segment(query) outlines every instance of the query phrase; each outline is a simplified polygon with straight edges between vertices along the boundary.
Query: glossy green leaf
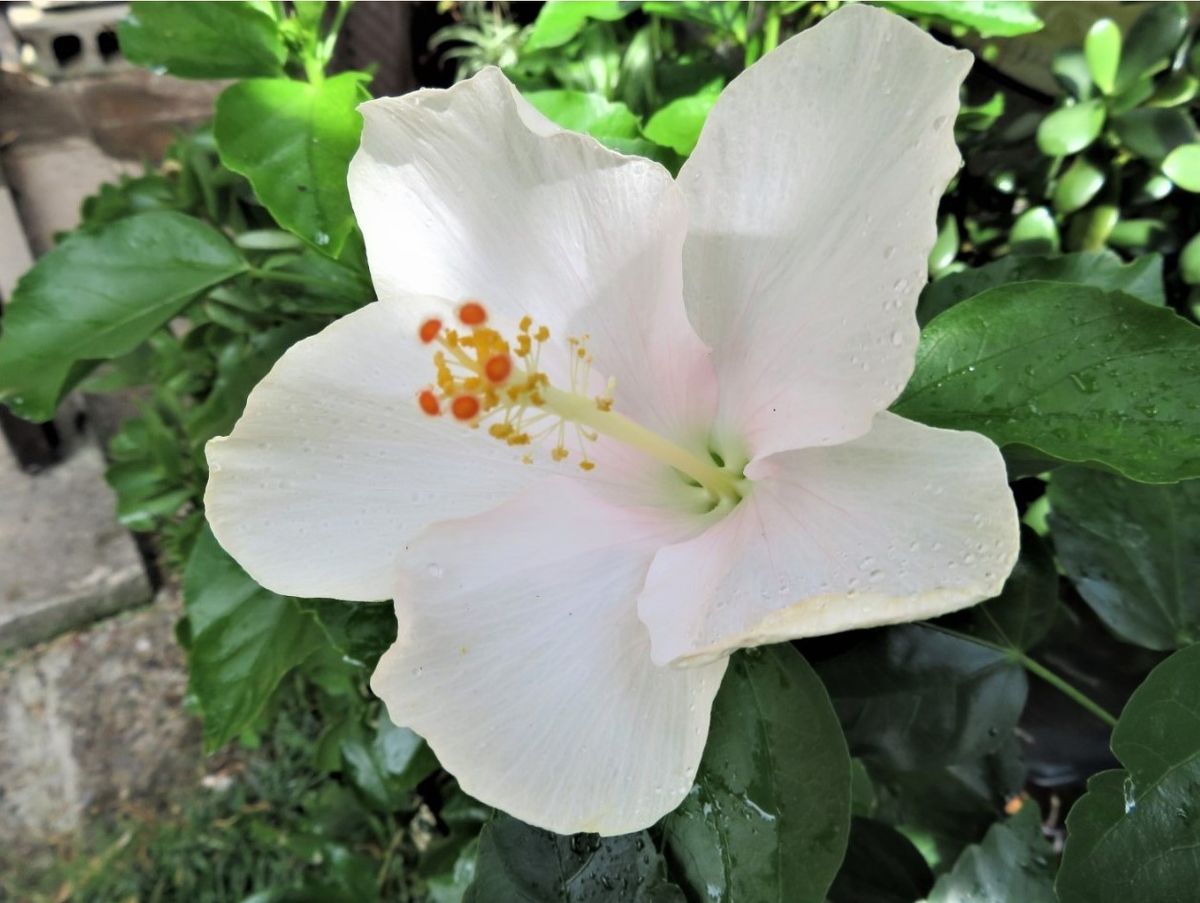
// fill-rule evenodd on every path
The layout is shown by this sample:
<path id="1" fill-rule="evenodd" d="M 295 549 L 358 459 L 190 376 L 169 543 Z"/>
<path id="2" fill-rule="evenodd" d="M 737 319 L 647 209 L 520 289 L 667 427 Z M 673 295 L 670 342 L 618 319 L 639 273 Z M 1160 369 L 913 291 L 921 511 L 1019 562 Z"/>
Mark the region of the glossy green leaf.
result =
<path id="1" fill-rule="evenodd" d="M 1162 251 L 1170 250 L 1174 239 L 1168 227 L 1162 220 L 1146 218 L 1121 220 L 1114 225 L 1109 233 L 1108 242 L 1112 247 L 1141 252 L 1151 249 Z"/>
<path id="2" fill-rule="evenodd" d="M 1072 216 L 1067 238 L 1067 246 L 1073 250 L 1084 251 L 1101 251 L 1111 238 L 1113 232 L 1119 224 L 1120 211 L 1117 206 L 1110 204 L 1099 204 Z"/>
<path id="3" fill-rule="evenodd" d="M 923 0 L 890 0 L 878 4 L 898 12 L 912 16 L 929 17 L 974 30 L 983 37 L 1011 37 L 1039 31 L 1043 26 L 1041 19 L 1037 16 L 1031 3 L 1011 0 L 946 0 L 942 2 Z"/>
<path id="4" fill-rule="evenodd" d="M 666 879 L 665 865 L 647 832 L 603 838 L 593 835 L 562 836 L 538 829 L 502 814 L 484 826 L 480 835 L 474 882 L 464 898 L 464 903 L 623 903 L 686 903 L 682 891 Z"/>
<path id="5" fill-rule="evenodd" d="M 664 821 L 665 850 L 679 879 L 696 898 L 722 903 L 755 903 L 766 900 L 786 900 L 790 903 L 820 903 L 839 868 L 846 846 L 849 828 L 851 768 L 846 743 L 824 687 L 801 655 L 788 644 L 739 653 L 732 661 L 714 705 L 710 735 L 695 787 L 679 808 Z"/>
<path id="6" fill-rule="evenodd" d="M 1160 486 L 1134 483 L 1118 476 L 1079 468 L 1065 468 L 1054 473 L 1049 490 L 1051 511 L 1049 520 L 1059 561 L 1085 601 L 1119 638 L 1150 649 L 1172 649 L 1200 641 L 1200 480 Z"/>
<path id="7" fill-rule="evenodd" d="M 1090 75 L 1092 80 L 1103 93 L 1109 94 L 1113 92 L 1116 79 L 1117 69 L 1120 61 L 1122 37 L 1120 29 L 1114 21 L 1106 18 L 1095 21 L 1085 37 L 1084 49 Z"/>
<path id="8" fill-rule="evenodd" d="M 1200 92 L 1200 79 L 1181 71 L 1174 73 L 1156 86 L 1153 93 L 1147 103 L 1152 106 L 1161 107 L 1173 107 L 1188 103 Z"/>
<path id="9" fill-rule="evenodd" d="M 1035 282 L 1001 286 L 958 304 L 928 324 L 922 333 L 914 376 L 893 410 L 930 425 L 981 432 L 1000 444 L 1021 443 L 1060 460 L 1098 464 L 1146 482 L 1170 482 L 1200 475 L 1200 402 L 1190 389 L 1200 376 L 1200 329 L 1169 310 L 1148 305 L 1126 294 L 1067 284 Z"/>
<path id="10" fill-rule="evenodd" d="M 561 127 L 593 136 L 602 141 L 606 139 L 632 139 L 640 136 L 638 119 L 625 104 L 606 100 L 602 95 L 571 90 L 547 90 L 526 93 L 525 98 L 544 115 Z"/>
<path id="11" fill-rule="evenodd" d="M 322 645 L 323 637 L 311 618 L 292 600 L 260 588 L 219 545 L 209 529 L 205 528 L 195 545 L 183 576 L 183 593 L 191 640 L 189 652 L 189 689 L 199 703 L 203 715 L 205 748 L 215 750 L 254 722 L 282 678 Z"/>
<path id="12" fill-rule="evenodd" d="M 131 216 L 91 230 L 77 231 L 41 259 L 21 278 L 5 311 L 0 339 L 0 399 L 19 415 L 32 420 L 49 420 L 62 396 L 87 370 L 86 363 L 126 355 L 183 309 L 198 293 L 243 271 L 248 266 L 240 254 L 217 230 L 197 219 L 173 212 L 153 212 Z"/>
<path id="13" fill-rule="evenodd" d="M 1053 558 L 1042 540 L 1030 529 L 1022 527 L 1020 556 L 1000 595 L 964 612 L 960 619 L 965 622 L 960 629 L 991 643 L 1024 652 L 1028 651 L 1045 637 L 1053 625 L 1058 610 L 1058 577 Z"/>
<path id="14" fill-rule="evenodd" d="M 942 218 L 937 237 L 928 257 L 927 264 L 929 272 L 934 275 L 939 274 L 952 264 L 957 256 L 960 245 L 960 240 L 957 219 L 950 214 Z"/>
<path id="15" fill-rule="evenodd" d="M 1147 4 L 1145 12 L 1135 21 L 1126 38 L 1117 76 L 1117 88 L 1121 90 L 1156 73 L 1167 66 L 1187 31 L 1188 14 L 1185 4 L 1177 2 Z"/>
<path id="16" fill-rule="evenodd" d="M 1112 750 L 1125 769 L 1102 772 L 1089 780 L 1087 793 L 1073 805 L 1067 817 L 1067 840 L 1055 889 L 1062 903 L 1181 903 L 1195 899 L 1200 858 L 1200 645 L 1180 650 L 1155 668 L 1130 698 L 1111 737 Z"/>
<path id="17" fill-rule="evenodd" d="M 1162 164 L 1162 170 L 1175 184 L 1189 192 L 1200 192 L 1200 143 L 1195 142 L 1178 146 L 1167 155 Z"/>
<path id="18" fill-rule="evenodd" d="M 186 423 L 189 436 L 197 445 L 215 436 L 228 434 L 241 415 L 250 392 L 288 348 L 317 330 L 320 322 L 293 322 L 251 334 L 243 343 L 226 343 L 215 354 L 216 376 L 206 398 L 187 413 Z"/>
<path id="19" fill-rule="evenodd" d="M 1098 100 L 1087 100 L 1057 109 L 1042 120 L 1037 129 L 1037 143 L 1042 152 L 1048 156 L 1057 157 L 1067 156 L 1083 150 L 1094 142 L 1103 128 L 1106 114 L 1104 104 Z"/>
<path id="20" fill-rule="evenodd" d="M 216 106 L 215 132 L 223 165 L 249 179 L 255 194 L 281 225 L 332 257 L 337 255 L 355 223 L 346 186 L 348 165 L 358 146 L 362 122 L 355 106 L 366 98 L 363 73 L 346 72 L 315 84 L 287 79 L 252 79 L 234 84 L 219 95 Z"/>
<path id="21" fill-rule="evenodd" d="M 1058 180 L 1053 193 L 1053 202 L 1055 209 L 1061 213 L 1071 213 L 1081 209 L 1090 203 L 1104 185 L 1106 180 L 1106 172 L 1084 156 L 1079 156 L 1067 169 Z"/>
<path id="22" fill-rule="evenodd" d="M 392 603 L 354 603 L 330 600 L 305 599 L 299 601 L 300 607 L 314 616 L 333 647 L 351 664 L 366 668 L 373 668 L 379 658 L 396 639 L 398 629 Z"/>
<path id="23" fill-rule="evenodd" d="M 380 812 L 390 813 L 403 807 L 416 784 L 437 768 L 437 760 L 423 739 L 408 729 L 396 726 L 383 714 L 371 737 L 357 721 L 340 738 L 340 750 L 346 773 L 360 793 Z"/>
<path id="24" fill-rule="evenodd" d="M 1051 74 L 1067 94 L 1075 100 L 1086 100 L 1093 95 L 1093 85 L 1085 54 L 1081 49 L 1067 48 L 1055 54 L 1051 63 Z"/>
<path id="25" fill-rule="evenodd" d="M 870 769 L 882 768 L 892 772 L 931 771 L 939 767 L 975 759 L 997 748 L 1015 725 L 1023 705 L 1026 689 L 1025 675 L 1006 653 L 928 626 L 910 625 L 871 632 L 844 653 L 820 663 L 818 668 L 846 732 L 852 754 L 862 757 Z"/>
<path id="26" fill-rule="evenodd" d="M 1090 285 L 1110 291 L 1122 291 L 1151 304 L 1166 305 L 1163 285 L 1162 258 L 1154 254 L 1143 256 L 1127 264 L 1111 251 L 1049 256 L 1020 255 L 1004 257 L 994 262 L 947 276 L 926 286 L 921 295 L 918 307 L 918 320 L 923 325 L 950 307 L 985 291 L 1008 283 L 1042 281 Z"/>
<path id="27" fill-rule="evenodd" d="M 589 19 L 604 21 L 616 21 L 627 15 L 633 8 L 631 4 L 623 4 L 614 0 L 551 0 L 542 6 L 523 50 L 527 52 L 562 46 L 576 36 L 583 28 Z"/>
<path id="28" fill-rule="evenodd" d="M 938 878 L 926 903 L 1056 903 L 1053 885 L 1055 859 L 1050 845 L 1042 833 L 1040 812 L 1036 803 L 1029 801 L 1012 817 L 991 827 L 981 843 L 964 851 L 950 871 Z"/>
<path id="29" fill-rule="evenodd" d="M 1200 134 L 1185 109 L 1141 108 L 1132 110 L 1113 119 L 1113 127 L 1123 144 L 1138 156 L 1151 161 L 1161 161 L 1180 146 L 1200 140 Z"/>
<path id="30" fill-rule="evenodd" d="M 923 856 L 904 835 L 884 823 L 866 818 L 856 817 L 852 820 L 849 844 L 843 864 L 828 895 L 829 903 L 911 903 L 924 899 L 933 882 L 933 875 Z"/>
<path id="31" fill-rule="evenodd" d="M 118 26 L 118 35 L 122 54 L 133 63 L 184 78 L 238 78 L 279 75 L 288 53 L 274 19 L 249 2 L 136 2 L 131 4 L 129 15 Z"/>
<path id="32" fill-rule="evenodd" d="M 644 131 L 647 138 L 672 149 L 683 156 L 690 155 L 698 140 L 705 121 L 721 90 L 721 82 L 717 81 L 695 94 L 676 99 L 658 110 L 647 122 Z"/>
<path id="33" fill-rule="evenodd" d="M 1045 207 L 1039 206 L 1028 209 L 1015 220 L 1010 232 L 1009 240 L 1013 254 L 1042 254 L 1058 252 L 1060 238 L 1057 224 L 1051 212 Z"/>
<path id="34" fill-rule="evenodd" d="M 1185 283 L 1191 285 L 1200 285 L 1200 233 L 1196 233 L 1186 244 L 1180 252 L 1179 263 L 1179 270 L 1180 276 Z"/>

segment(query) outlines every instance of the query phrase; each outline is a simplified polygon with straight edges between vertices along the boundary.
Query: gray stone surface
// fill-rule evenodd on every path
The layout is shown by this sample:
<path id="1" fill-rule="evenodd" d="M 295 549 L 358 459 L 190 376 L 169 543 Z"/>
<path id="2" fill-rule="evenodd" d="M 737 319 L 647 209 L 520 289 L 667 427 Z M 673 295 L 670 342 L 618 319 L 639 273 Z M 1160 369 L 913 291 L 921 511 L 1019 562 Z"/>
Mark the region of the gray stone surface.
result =
<path id="1" fill-rule="evenodd" d="M 94 821 L 122 813 L 142 815 L 161 809 L 167 799 L 196 787 L 203 772 L 199 725 L 182 710 L 187 676 L 172 630 L 182 608 L 176 594 L 163 592 L 151 605 L 21 652 L 0 665 L 0 900 L 5 883 L 18 887 L 36 870 L 46 866 L 56 843 L 69 844 L 69 836 Z"/>
<path id="2" fill-rule="evenodd" d="M 84 443 L 62 463 L 33 476 L 20 472 L 8 447 L 0 441 L 0 650 L 26 645 L 150 599 L 151 589 L 142 560 L 131 535 L 114 520 L 115 498 L 103 479 L 104 463 L 98 447 Z"/>

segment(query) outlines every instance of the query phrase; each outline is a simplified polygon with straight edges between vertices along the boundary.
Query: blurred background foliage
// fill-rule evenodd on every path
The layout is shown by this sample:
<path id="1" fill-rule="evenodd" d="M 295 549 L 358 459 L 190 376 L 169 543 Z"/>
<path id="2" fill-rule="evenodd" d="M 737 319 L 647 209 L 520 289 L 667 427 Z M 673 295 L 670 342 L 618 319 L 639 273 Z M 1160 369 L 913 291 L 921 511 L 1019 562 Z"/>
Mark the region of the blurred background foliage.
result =
<path id="1" fill-rule="evenodd" d="M 803 855 L 773 876 L 755 869 L 749 849 L 808 840 L 718 826 L 715 841 L 688 804 L 628 848 L 594 838 L 554 839 L 491 812 L 462 793 L 418 737 L 389 723 L 365 683 L 397 629 L 389 606 L 286 599 L 255 586 L 204 528 L 205 441 L 230 431 L 252 387 L 291 344 L 373 299 L 370 277 L 343 183 L 371 73 L 327 71 L 347 3 L 136 3 L 119 36 L 131 61 L 179 76 L 239 78 L 219 99 L 213 126 L 179 137 L 163 164 L 104 188 L 84 205 L 82 223 L 23 280 L 0 339 L 0 399 L 27 418 L 47 419 L 67 391 L 140 391 L 140 415 L 127 421 L 108 449 L 121 522 L 152 537 L 164 570 L 181 578 L 188 614 L 178 629 L 191 669 L 189 705 L 202 717 L 214 784 L 166 820 L 113 824 L 42 890 L 61 899 L 231 901 L 505 900 L 522 885 L 551 900 L 762 900 L 805 864 Z M 1100 471 L 1057 465 L 1019 446 L 1005 449 L 1027 530 L 1021 562 L 1001 598 L 940 623 L 870 631 L 798 644 L 830 694 L 853 758 L 849 852 L 831 865 L 830 901 L 1051 900 L 1064 814 L 1096 771 L 1114 766 L 1106 726 L 1034 676 L 1043 661 L 1085 687 L 1102 706 L 1117 711 L 1166 652 L 1200 639 L 1196 603 L 1155 582 L 1178 558 L 1129 575 L 1111 565 L 1127 537 L 1115 524 L 1144 522 L 1166 506 L 1183 524 L 1160 544 L 1200 535 L 1195 485 L 1146 486 Z M 1018 2 L 881 3 L 976 55 L 956 129 L 965 164 L 944 197 L 918 316 L 923 324 L 989 289 L 1035 280 L 1117 291 L 1195 321 L 1200 309 L 1200 136 L 1197 127 L 1200 43 L 1184 3 L 1116 6 L 1087 25 L 1082 43 L 1009 65 L 1044 27 L 1037 5 Z M 722 88 L 743 69 L 838 6 L 837 2 L 647 2 L 439 3 L 422 40 L 424 81 L 439 86 L 498 65 L 544 115 L 622 152 L 646 155 L 678 172 Z M 87 328 L 48 333 L 42 323 L 69 288 L 83 309 L 122 324 L 99 337 Z M 781 650 L 739 658 L 747 682 L 774 674 L 797 688 L 821 685 Z M 1166 605 L 1157 620 L 1134 619 L 1120 583 L 1139 580 Z M 1111 899 L 1089 888 L 1067 857 L 1057 890 L 1064 903 Z M 705 872 L 714 845 L 746 861 L 734 877 Z M 633 875 L 636 897 L 604 889 L 610 875 Z M 719 700 L 716 724 L 737 731 L 738 707 Z M 715 730 L 710 748 L 734 751 L 730 738 Z M 532 861 L 505 858 L 516 843 Z M 163 278 L 188 262 L 187 279 Z M 802 793 L 782 780 L 773 793 Z"/>

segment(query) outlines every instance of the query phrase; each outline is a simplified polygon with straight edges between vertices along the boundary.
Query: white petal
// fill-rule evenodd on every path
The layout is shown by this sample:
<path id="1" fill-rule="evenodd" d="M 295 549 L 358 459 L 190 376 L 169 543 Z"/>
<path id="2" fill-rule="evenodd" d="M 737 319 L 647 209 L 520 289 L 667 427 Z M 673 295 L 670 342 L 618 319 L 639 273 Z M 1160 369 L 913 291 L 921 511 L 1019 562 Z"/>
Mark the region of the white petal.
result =
<path id="1" fill-rule="evenodd" d="M 969 53 L 949 49 L 898 16 L 856 3 L 788 41 L 736 78 L 721 95 L 679 180 L 688 197 L 691 225 L 685 248 L 685 296 L 693 325 L 715 352 L 724 428 L 744 443 L 749 457 L 805 446 L 834 444 L 867 432 L 873 416 L 893 402 L 911 374 L 918 334 L 914 311 L 935 234 L 935 213 L 940 195 L 961 161 L 953 139 L 959 85 L 972 62 Z"/>
<path id="2" fill-rule="evenodd" d="M 999 451 L 991 441 L 975 433 L 933 429 L 884 412 L 867 435 L 843 445 L 781 453 L 751 465 L 751 492 L 731 513 L 700 536 L 660 551 L 653 564 L 638 609 L 650 630 L 655 662 L 703 661 L 741 647 L 936 616 L 997 595 L 1015 561 L 1019 546 L 1017 514 Z"/>
<path id="3" fill-rule="evenodd" d="M 589 137 L 559 130 L 523 99 L 497 69 L 490 68 L 448 90 L 425 90 L 363 104 L 364 133 L 349 175 L 351 198 L 364 235 L 375 286 L 382 299 L 413 293 L 482 301 L 501 321 L 515 324 L 525 313 L 549 327 L 556 341 L 588 333 L 597 373 L 616 379 L 617 408 L 648 426 L 679 435 L 698 433 L 715 409 L 715 382 L 705 348 L 688 324 L 682 300 L 682 248 L 686 230 L 686 202 L 668 173 L 656 163 L 611 152 Z"/>
<path id="4" fill-rule="evenodd" d="M 401 301 L 377 302 L 343 318 L 289 349 L 253 392 L 231 435 L 207 444 L 210 475 L 205 500 L 207 517 L 220 544 L 264 587 L 289 595 L 357 600 L 384 599 L 394 595 L 397 554 L 409 537 L 435 520 L 471 515 L 498 503 L 550 470 L 521 464 L 513 450 L 446 417 L 431 418 L 419 412 L 415 394 L 433 380 L 430 351 L 415 338 L 422 317 L 445 308 L 445 301 L 409 297 Z"/>
<path id="5" fill-rule="evenodd" d="M 651 661 L 649 636 L 637 617 L 636 598 L 654 551 L 690 527 L 647 510 L 624 509 L 596 499 L 574 481 L 563 481 L 542 491 L 526 493 L 495 510 L 467 520 L 436 525 L 420 536 L 405 554 L 406 578 L 397 601 L 398 641 L 381 660 L 371 687 L 386 702 L 391 719 L 420 733 L 468 793 L 531 824 L 562 833 L 586 831 L 610 835 L 643 829 L 676 807 L 690 789 L 706 739 L 711 703 L 725 669 L 725 660 L 692 669 L 657 668 Z"/>

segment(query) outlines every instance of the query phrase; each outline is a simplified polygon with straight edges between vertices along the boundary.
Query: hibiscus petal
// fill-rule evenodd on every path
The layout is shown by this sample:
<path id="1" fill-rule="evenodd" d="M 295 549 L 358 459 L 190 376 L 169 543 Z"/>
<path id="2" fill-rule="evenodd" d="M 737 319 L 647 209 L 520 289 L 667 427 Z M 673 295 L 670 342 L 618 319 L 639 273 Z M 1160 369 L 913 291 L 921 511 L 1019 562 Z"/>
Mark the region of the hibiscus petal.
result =
<path id="1" fill-rule="evenodd" d="M 1015 561 L 1019 543 L 1017 514 L 999 451 L 992 442 L 979 434 L 935 429 L 886 413 L 878 415 L 869 434 L 838 447 L 817 447 L 778 454 L 751 465 L 752 489 L 736 509 L 701 535 L 658 552 L 638 604 L 640 616 L 650 629 L 655 662 L 705 661 L 740 647 L 937 616 L 997 595 Z"/>
<path id="2" fill-rule="evenodd" d="M 281 594 L 354 600 L 384 599 L 394 595 L 397 552 L 409 537 L 436 520 L 471 515 L 499 503 L 550 470 L 550 465 L 523 465 L 513 450 L 446 417 L 431 418 L 420 412 L 414 397 L 434 377 L 430 353 L 415 337 L 422 317 L 447 305 L 434 298 L 372 303 L 292 347 L 251 393 L 243 415 L 229 437 L 212 440 L 206 448 L 211 474 L 205 496 L 207 517 L 220 544 L 262 585 Z"/>
<path id="3" fill-rule="evenodd" d="M 704 346 L 689 325 L 682 298 L 682 248 L 686 230 L 686 202 L 667 171 L 654 162 L 609 151 L 590 137 L 560 130 L 527 103 L 497 69 L 489 68 L 447 90 L 425 90 L 363 104 L 363 141 L 348 173 L 351 198 L 364 236 L 376 289 L 383 299 L 410 293 L 480 299 L 500 320 L 512 324 L 527 314 L 549 327 L 556 342 L 587 333 L 597 372 L 616 379 L 617 407 L 629 416 L 673 435 L 698 434 L 715 409 L 715 377 Z"/>
<path id="4" fill-rule="evenodd" d="M 694 327 L 713 348 L 720 386 L 722 428 L 748 447 L 738 450 L 753 458 L 796 447 L 835 444 L 868 432 L 872 417 L 893 402 L 911 374 L 918 335 L 914 308 L 926 275 L 926 259 L 935 238 L 935 215 L 939 197 L 961 161 L 953 138 L 959 86 L 971 64 L 971 54 L 952 50 L 898 17 L 865 4 L 853 4 L 787 42 L 735 79 L 722 93 L 678 182 L 688 195 L 691 224 L 685 248 L 685 298 Z"/>
<path id="5" fill-rule="evenodd" d="M 405 575 L 397 602 L 398 641 L 381 660 L 371 688 L 386 702 L 392 720 L 421 734 L 468 793 L 531 824 L 562 833 L 586 831 L 610 835 L 643 829 L 677 806 L 691 787 L 706 739 L 711 705 L 726 665 L 725 659 L 693 669 L 658 668 L 651 662 L 649 636 L 637 617 L 636 598 L 655 550 L 691 526 L 653 511 L 622 508 L 597 499 L 575 481 L 562 480 L 474 518 L 435 525 L 416 539 L 404 553 Z"/>

